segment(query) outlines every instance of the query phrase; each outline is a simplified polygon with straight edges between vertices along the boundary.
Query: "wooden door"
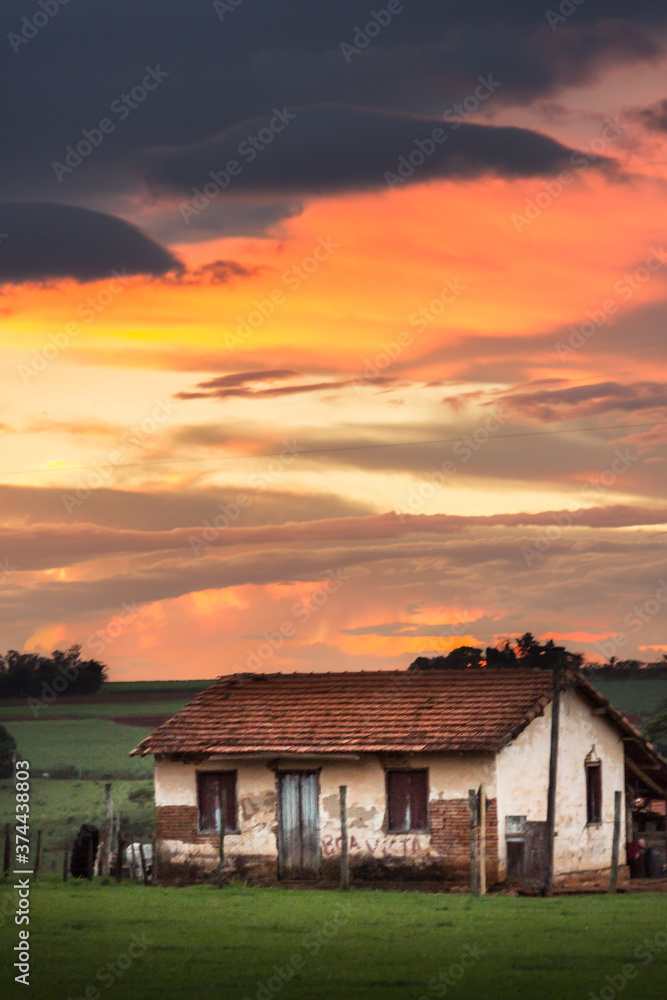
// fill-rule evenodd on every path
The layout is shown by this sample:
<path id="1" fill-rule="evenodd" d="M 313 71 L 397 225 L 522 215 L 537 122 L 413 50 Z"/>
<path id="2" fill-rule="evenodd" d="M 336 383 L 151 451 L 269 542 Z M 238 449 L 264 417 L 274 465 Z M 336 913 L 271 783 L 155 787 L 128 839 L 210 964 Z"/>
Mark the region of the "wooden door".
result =
<path id="1" fill-rule="evenodd" d="M 320 877 L 319 796 L 319 772 L 309 771 L 291 771 L 279 773 L 280 818 L 279 823 L 279 877 L 284 878 L 296 878 L 303 879 Z"/>

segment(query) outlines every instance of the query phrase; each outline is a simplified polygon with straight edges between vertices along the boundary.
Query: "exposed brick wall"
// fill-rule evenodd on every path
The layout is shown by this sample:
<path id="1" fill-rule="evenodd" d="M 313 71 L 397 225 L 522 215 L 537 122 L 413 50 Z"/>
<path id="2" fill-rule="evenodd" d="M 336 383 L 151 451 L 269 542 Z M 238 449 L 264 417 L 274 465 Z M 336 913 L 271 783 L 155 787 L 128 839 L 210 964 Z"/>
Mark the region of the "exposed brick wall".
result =
<path id="1" fill-rule="evenodd" d="M 364 863 L 359 866 L 359 876 L 365 864 L 370 869 L 365 877 L 407 877 L 410 868 L 422 877 L 437 877 L 456 882 L 468 882 L 470 874 L 470 828 L 469 807 L 467 799 L 435 800 L 430 807 L 432 857 L 427 872 L 423 865 L 407 865 L 403 859 L 382 859 L 375 865 Z M 156 835 L 158 846 L 157 868 L 159 879 L 193 881 L 204 876 L 205 867 L 216 866 L 213 856 L 205 862 L 203 857 L 194 853 L 188 861 L 178 866 L 173 866 L 160 848 L 161 841 L 179 841 L 189 845 L 218 845 L 219 837 L 218 833 L 202 834 L 197 831 L 197 808 L 193 806 L 158 806 L 156 810 Z M 498 853 L 497 806 L 495 798 L 488 802 L 486 828 L 487 879 L 490 885 L 498 879 Z M 275 869 L 275 859 L 255 858 L 234 858 L 234 864 L 246 864 L 250 869 L 259 868 L 265 876 Z M 384 871 L 374 871 L 381 866 Z"/>
<path id="2" fill-rule="evenodd" d="M 470 878 L 470 815 L 468 799 L 437 800 L 431 803 L 431 848 L 442 857 L 461 878 Z M 487 882 L 492 883 L 498 880 L 498 834 L 497 803 L 496 799 L 489 799 L 486 816 L 486 858 Z"/>
<path id="3" fill-rule="evenodd" d="M 219 842 L 219 833 L 199 833 L 197 827 L 197 806 L 157 806 L 156 811 L 156 840 L 178 840 L 197 845 L 215 843 Z"/>

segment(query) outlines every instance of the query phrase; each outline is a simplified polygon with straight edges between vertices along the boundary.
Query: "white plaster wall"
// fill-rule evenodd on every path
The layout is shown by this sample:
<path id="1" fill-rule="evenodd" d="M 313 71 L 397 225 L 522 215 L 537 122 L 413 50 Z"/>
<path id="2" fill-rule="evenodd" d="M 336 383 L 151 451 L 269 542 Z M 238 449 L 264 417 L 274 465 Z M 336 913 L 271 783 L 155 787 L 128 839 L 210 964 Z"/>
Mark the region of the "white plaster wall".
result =
<path id="1" fill-rule="evenodd" d="M 554 862 L 555 874 L 604 868 L 610 865 L 613 824 L 614 790 L 624 791 L 624 749 L 620 735 L 605 717 L 595 716 L 585 701 L 572 692 L 564 692 L 561 702 L 557 795 L 557 832 Z M 551 704 L 543 716 L 535 719 L 517 739 L 497 755 L 499 849 L 502 871 L 505 861 L 505 816 L 524 814 L 529 821 L 546 821 L 551 719 Z M 602 825 L 586 826 L 586 809 L 585 758 L 593 746 L 602 764 Z M 621 845 L 625 837 L 623 809 L 622 814 Z"/>
<path id="2" fill-rule="evenodd" d="M 348 822 L 351 854 L 371 858 L 399 857 L 424 859 L 432 854 L 430 834 L 386 834 L 383 829 L 385 817 L 385 773 L 379 758 L 370 755 L 355 761 L 335 761 L 322 763 L 322 759 L 304 759 L 297 764 L 292 759 L 279 762 L 282 769 L 301 767 L 320 770 L 320 830 L 323 858 L 335 856 L 340 852 L 339 786 L 347 785 Z M 198 770 L 234 769 L 238 771 L 239 834 L 230 834 L 225 841 L 226 854 L 277 856 L 275 772 L 263 761 L 251 761 L 232 757 L 196 765 L 160 759 L 155 763 L 155 790 L 156 806 L 197 806 L 196 775 Z M 425 754 L 410 756 L 410 766 L 429 768 L 429 800 L 467 798 L 469 789 L 485 783 L 488 797 L 496 796 L 496 769 L 494 755 Z M 174 860 L 182 860 L 193 850 L 179 841 L 162 842 Z M 197 846 L 195 854 L 214 863 L 218 848 L 212 837 L 211 842 Z"/>
<path id="3" fill-rule="evenodd" d="M 346 784 L 350 854 L 372 858 L 400 857 L 417 859 L 432 856 L 430 833 L 390 834 L 383 830 L 386 806 L 385 795 L 385 771 L 379 759 L 373 757 L 355 762 L 333 762 L 323 767 L 320 777 L 320 816 L 322 851 L 323 857 L 336 856 L 340 851 L 340 830 L 339 787 Z M 467 798 L 469 790 L 483 782 L 487 785 L 489 798 L 495 796 L 495 769 L 493 755 L 422 754 L 410 756 L 410 767 L 429 769 L 429 800 Z"/>
<path id="4" fill-rule="evenodd" d="M 168 760 L 161 758 L 156 758 L 154 775 L 155 787 L 155 806 L 196 806 L 196 770 L 192 765 Z"/>
<path id="5" fill-rule="evenodd" d="M 155 794 L 156 806 L 175 805 L 197 806 L 196 771 L 215 770 L 237 770 L 237 792 L 240 834 L 230 833 L 225 839 L 225 850 L 227 854 L 277 856 L 276 823 L 276 795 L 275 774 L 262 762 L 229 758 L 228 760 L 206 761 L 196 766 L 175 761 L 157 760 L 155 767 Z M 209 844 L 198 845 L 196 853 L 218 858 L 218 847 L 214 837 Z M 174 856 L 185 851 L 182 842 L 169 841 Z"/>

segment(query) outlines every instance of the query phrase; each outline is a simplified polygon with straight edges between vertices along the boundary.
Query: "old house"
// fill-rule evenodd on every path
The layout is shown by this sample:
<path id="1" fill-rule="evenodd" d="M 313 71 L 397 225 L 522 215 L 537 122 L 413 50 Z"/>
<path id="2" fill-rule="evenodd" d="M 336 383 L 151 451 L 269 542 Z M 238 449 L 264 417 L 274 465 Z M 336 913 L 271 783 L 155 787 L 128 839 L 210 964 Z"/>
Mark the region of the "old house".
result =
<path id="1" fill-rule="evenodd" d="M 224 853 L 227 870 L 252 879 L 335 877 L 339 870 L 341 846 L 339 787 L 347 787 L 349 855 L 353 878 L 421 876 L 466 883 L 470 869 L 469 790 L 485 786 L 487 876 L 490 883 L 509 877 L 539 877 L 543 869 L 552 712 L 553 676 L 549 670 L 481 669 L 435 671 L 385 671 L 346 673 L 243 674 L 222 677 L 146 739 L 131 753 L 154 755 L 157 826 L 157 867 L 160 880 L 193 880 L 213 875 L 218 867 L 222 801 L 226 801 Z M 667 766 L 638 731 L 577 672 L 563 675 L 560 711 L 555 856 L 555 875 L 608 868 L 612 849 L 614 792 L 624 793 L 621 845 L 629 832 L 631 804 L 639 794 L 664 799 Z"/>

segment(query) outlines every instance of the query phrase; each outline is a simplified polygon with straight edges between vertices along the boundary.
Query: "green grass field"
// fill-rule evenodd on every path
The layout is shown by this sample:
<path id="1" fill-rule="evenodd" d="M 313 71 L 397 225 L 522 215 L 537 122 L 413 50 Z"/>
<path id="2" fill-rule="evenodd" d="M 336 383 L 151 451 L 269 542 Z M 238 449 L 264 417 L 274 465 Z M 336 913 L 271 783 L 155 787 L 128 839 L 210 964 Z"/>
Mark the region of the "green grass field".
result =
<path id="1" fill-rule="evenodd" d="M 6 727 L 16 741 L 20 757 L 29 761 L 32 773 L 36 775 L 46 772 L 60 771 L 68 767 L 81 768 L 83 777 L 104 778 L 146 778 L 152 774 L 153 764 L 152 758 L 127 757 L 128 753 L 146 736 L 151 732 L 151 727 L 138 727 L 119 724 L 106 719 L 93 718 L 88 719 L 61 720 L 50 722 L 7 722 Z"/>
<path id="2" fill-rule="evenodd" d="M 537 899 L 362 891 L 335 891 L 198 887 L 166 888 L 94 883 L 59 884 L 50 880 L 32 887 L 29 931 L 33 957 L 30 995 L 37 1000 L 97 999 L 109 995 L 118 1000 L 270 1000 L 275 996 L 291 1000 L 425 1000 L 442 997 L 478 1000 L 567 1000 L 620 994 L 622 1000 L 657 1000 L 664 995 L 667 959 L 667 897 L 653 894 Z M 7 921 L 0 946 L 1 974 L 9 983 L 18 928 Z M 7 920 L 14 899 L 9 888 L 0 890 L 0 912 Z M 2 994 L 21 996 L 18 985 Z M 646 941 L 654 943 L 654 953 L 644 950 Z"/>

